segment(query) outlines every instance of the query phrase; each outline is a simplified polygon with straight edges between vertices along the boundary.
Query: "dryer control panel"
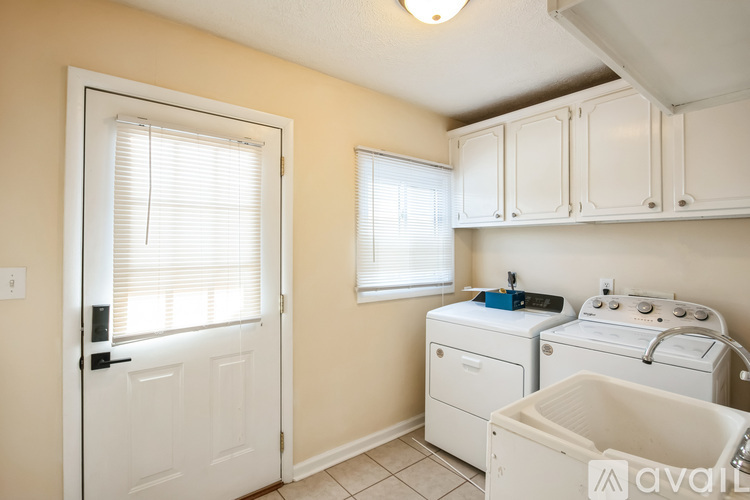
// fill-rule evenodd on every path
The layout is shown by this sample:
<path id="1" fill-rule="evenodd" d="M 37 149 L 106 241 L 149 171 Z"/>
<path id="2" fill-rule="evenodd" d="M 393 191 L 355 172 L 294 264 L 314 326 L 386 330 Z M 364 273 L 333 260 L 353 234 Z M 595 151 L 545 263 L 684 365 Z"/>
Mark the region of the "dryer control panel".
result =
<path id="1" fill-rule="evenodd" d="M 620 295 L 605 295 L 590 297 L 582 307 L 579 314 L 579 320 L 627 326 L 636 326 L 660 331 L 679 326 L 698 326 L 711 329 L 724 334 L 728 334 L 725 321 L 722 315 L 712 308 L 698 304 L 681 301 Z"/>

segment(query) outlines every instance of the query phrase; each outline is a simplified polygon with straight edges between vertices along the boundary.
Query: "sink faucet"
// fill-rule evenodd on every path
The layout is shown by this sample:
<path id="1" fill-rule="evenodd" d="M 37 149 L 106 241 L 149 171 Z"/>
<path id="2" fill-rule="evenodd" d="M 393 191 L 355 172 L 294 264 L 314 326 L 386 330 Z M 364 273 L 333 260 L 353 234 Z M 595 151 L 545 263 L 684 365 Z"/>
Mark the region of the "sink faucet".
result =
<path id="1" fill-rule="evenodd" d="M 684 326 L 680 326 L 664 330 L 651 340 L 642 357 L 643 363 L 650 364 L 653 362 L 653 354 L 657 347 L 666 339 L 677 335 L 694 334 L 711 338 L 727 345 L 736 352 L 745 364 L 747 369 L 740 372 L 740 379 L 746 381 L 750 381 L 750 352 L 732 338 L 710 329 L 700 327 Z"/>
<path id="2" fill-rule="evenodd" d="M 643 362 L 647 364 L 652 364 L 653 360 L 653 355 L 657 347 L 666 339 L 677 335 L 694 334 L 711 338 L 727 345 L 736 352 L 745 364 L 747 369 L 740 372 L 740 379 L 746 381 L 750 381 L 750 352 L 732 338 L 710 329 L 699 327 L 682 326 L 671 328 L 663 331 L 650 341 L 642 358 Z M 730 463 L 736 469 L 746 474 L 750 474 L 750 428 L 748 428 L 738 446 L 735 455 Z"/>

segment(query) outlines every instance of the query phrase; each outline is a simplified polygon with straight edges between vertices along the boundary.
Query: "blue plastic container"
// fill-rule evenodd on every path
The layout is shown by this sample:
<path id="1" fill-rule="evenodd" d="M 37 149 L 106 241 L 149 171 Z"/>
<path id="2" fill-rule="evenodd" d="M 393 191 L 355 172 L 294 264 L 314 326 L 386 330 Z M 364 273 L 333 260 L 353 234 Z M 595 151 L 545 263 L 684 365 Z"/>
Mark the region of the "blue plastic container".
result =
<path id="1" fill-rule="evenodd" d="M 488 307 L 507 310 L 516 310 L 525 307 L 525 292 L 520 290 L 509 290 L 505 293 L 493 292 L 485 292 L 485 306 Z"/>

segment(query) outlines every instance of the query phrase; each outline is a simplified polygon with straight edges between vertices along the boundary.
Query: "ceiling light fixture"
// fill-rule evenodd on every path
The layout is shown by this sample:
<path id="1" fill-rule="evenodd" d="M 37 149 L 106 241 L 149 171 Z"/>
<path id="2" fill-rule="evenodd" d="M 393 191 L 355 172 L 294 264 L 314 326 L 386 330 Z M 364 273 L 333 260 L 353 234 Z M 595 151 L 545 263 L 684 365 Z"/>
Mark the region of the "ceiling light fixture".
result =
<path id="1" fill-rule="evenodd" d="M 401 5 L 419 21 L 429 24 L 437 24 L 445 22 L 452 18 L 467 4 L 469 0 L 398 0 Z"/>

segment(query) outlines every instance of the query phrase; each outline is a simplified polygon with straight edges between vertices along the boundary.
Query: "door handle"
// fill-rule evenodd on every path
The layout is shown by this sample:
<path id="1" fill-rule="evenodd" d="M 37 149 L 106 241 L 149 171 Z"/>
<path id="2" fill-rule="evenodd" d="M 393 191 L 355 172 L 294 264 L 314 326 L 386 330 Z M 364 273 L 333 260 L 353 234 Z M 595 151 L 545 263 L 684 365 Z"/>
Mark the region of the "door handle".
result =
<path id="1" fill-rule="evenodd" d="M 91 355 L 91 370 L 97 370 L 102 369 L 109 368 L 111 364 L 121 363 L 133 361 L 129 358 L 113 359 L 115 360 L 110 359 L 110 352 L 103 352 L 101 353 L 96 353 Z"/>
<path id="2" fill-rule="evenodd" d="M 482 365 L 481 360 L 473 358 L 467 356 L 463 356 L 461 357 L 462 361 L 462 364 L 467 367 L 473 368 L 477 370 L 480 370 Z"/>

